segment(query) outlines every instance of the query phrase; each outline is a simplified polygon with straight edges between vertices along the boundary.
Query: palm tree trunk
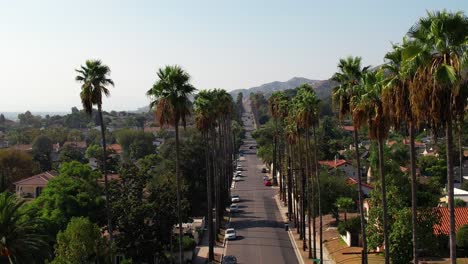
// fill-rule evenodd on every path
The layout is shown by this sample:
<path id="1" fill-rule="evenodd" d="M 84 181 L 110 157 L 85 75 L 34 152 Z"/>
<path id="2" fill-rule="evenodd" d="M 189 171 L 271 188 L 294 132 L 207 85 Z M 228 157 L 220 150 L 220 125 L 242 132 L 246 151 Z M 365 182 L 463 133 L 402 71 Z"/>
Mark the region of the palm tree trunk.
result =
<path id="1" fill-rule="evenodd" d="M 183 260 L 182 251 L 183 251 L 182 246 L 182 242 L 183 230 L 182 226 L 181 209 L 181 204 L 180 189 L 181 189 L 180 185 L 179 164 L 179 134 L 178 121 L 175 121 L 174 125 L 175 129 L 175 133 L 176 153 L 176 170 L 177 200 L 177 213 L 179 228 L 179 263 L 183 263 L 182 260 Z"/>
<path id="2" fill-rule="evenodd" d="M 109 239 L 112 244 L 113 238 L 112 217 L 110 208 L 109 195 L 109 188 L 107 170 L 107 148 L 105 134 L 106 129 L 105 128 L 102 112 L 102 105 L 98 103 L 98 112 L 100 121 L 101 133 L 103 151 L 102 162 L 102 168 L 104 176 L 105 190 L 105 203 L 108 228 L 109 238 Z"/>
<path id="3" fill-rule="evenodd" d="M 216 129 L 214 127 L 212 130 L 212 144 L 213 156 L 212 154 L 213 162 L 213 170 L 214 186 L 215 208 L 215 238 L 217 242 L 218 240 L 218 235 L 220 228 L 220 220 L 218 216 L 219 206 L 219 167 L 218 158 Z"/>
<path id="4" fill-rule="evenodd" d="M 292 203 L 292 177 L 291 173 L 292 171 L 291 156 L 292 152 L 291 147 L 289 144 L 288 147 L 289 151 L 288 156 L 288 162 L 287 181 L 287 193 L 288 197 L 287 201 L 288 207 L 288 220 L 291 221 L 292 221 L 291 217 L 292 217 L 293 210 Z"/>
<path id="5" fill-rule="evenodd" d="M 306 166 L 307 188 L 307 208 L 308 208 L 307 212 L 308 222 L 307 220 L 308 234 L 308 246 L 309 250 L 308 255 L 309 258 L 312 258 L 312 240 L 311 221 L 311 217 L 312 219 L 314 212 L 315 214 L 314 205 L 312 201 L 314 199 L 313 190 L 313 181 L 311 180 L 311 176 L 310 169 L 311 171 L 310 160 L 310 146 L 309 129 L 307 129 L 305 135 L 305 147 L 306 151 L 305 152 L 306 160 L 305 164 Z M 315 244 L 315 238 L 314 240 L 314 246 Z M 315 231 L 314 234 L 315 236 Z M 314 252 L 315 254 L 315 249 Z"/>
<path id="6" fill-rule="evenodd" d="M 450 113 L 447 118 L 446 125 L 446 147 L 447 169 L 447 180 L 448 184 L 447 188 L 448 194 L 448 203 L 449 213 L 450 231 L 449 235 L 450 247 L 450 261 L 452 264 L 456 264 L 456 241 L 455 229 L 454 194 L 454 175 L 453 164 L 452 151 L 453 145 L 452 126 L 452 122 Z M 451 106 L 449 104 L 448 108 L 449 110 Z"/>
<path id="7" fill-rule="evenodd" d="M 212 183 L 211 170 L 210 159 L 211 161 L 210 154 L 209 139 L 208 132 L 204 132 L 203 134 L 206 148 L 205 153 L 206 168 L 207 178 L 207 203 L 208 211 L 207 215 L 208 227 L 209 251 L 208 258 L 209 262 L 214 260 L 214 246 L 213 225 L 213 218 L 212 211 L 213 213 L 212 198 L 212 187 L 213 189 Z"/>
<path id="8" fill-rule="evenodd" d="M 275 118 L 275 125 L 273 139 L 273 168 L 272 172 L 273 186 L 277 186 L 278 184 L 276 176 L 277 176 L 277 133 L 277 123 Z"/>
<path id="9" fill-rule="evenodd" d="M 318 146 L 317 142 L 316 129 L 314 125 L 313 127 L 314 139 L 314 157 L 315 169 L 317 185 L 317 197 L 318 203 L 319 225 L 319 233 L 320 255 L 320 263 L 323 264 L 323 221 L 321 205 L 321 190 L 320 179 L 318 162 L 317 153 L 317 146 Z M 315 249 L 315 243 L 314 245 L 314 251 Z M 315 224 L 315 219 L 314 221 L 314 226 Z M 314 231 L 314 235 L 315 237 L 315 233 Z"/>
<path id="10" fill-rule="evenodd" d="M 412 229 L 413 251 L 413 263 L 418 263 L 418 259 L 417 250 L 418 246 L 417 233 L 417 187 L 416 162 L 415 140 L 414 133 L 414 125 L 412 119 L 409 124 L 410 150 L 410 155 L 411 177 L 411 187 L 412 209 L 411 207 L 412 213 Z"/>
<path id="11" fill-rule="evenodd" d="M 464 179 L 463 176 L 463 154 L 462 137 L 462 121 L 461 119 L 458 125 L 458 136 L 459 154 L 459 169 L 460 181 L 460 185 L 463 184 Z"/>
<path id="12" fill-rule="evenodd" d="M 367 251 L 366 230 L 364 212 L 363 203 L 362 180 L 360 161 L 359 149 L 358 142 L 358 130 L 356 126 L 354 126 L 353 137 L 354 135 L 354 142 L 356 162 L 356 166 L 357 166 L 356 170 L 358 182 L 358 203 L 360 218 L 361 226 L 361 230 L 362 246 L 362 248 L 363 246 L 361 260 L 362 258 L 362 264 L 367 264 L 368 262 L 367 255 Z"/>
<path id="13" fill-rule="evenodd" d="M 388 234 L 387 213 L 386 189 L 385 177 L 384 172 L 384 162 L 383 157 L 384 159 L 383 148 L 383 139 L 378 137 L 379 164 L 379 172 L 381 180 L 382 205 L 383 213 L 383 221 L 382 219 L 384 237 L 385 257 L 385 263 L 388 264 L 390 263 L 389 244 Z"/>

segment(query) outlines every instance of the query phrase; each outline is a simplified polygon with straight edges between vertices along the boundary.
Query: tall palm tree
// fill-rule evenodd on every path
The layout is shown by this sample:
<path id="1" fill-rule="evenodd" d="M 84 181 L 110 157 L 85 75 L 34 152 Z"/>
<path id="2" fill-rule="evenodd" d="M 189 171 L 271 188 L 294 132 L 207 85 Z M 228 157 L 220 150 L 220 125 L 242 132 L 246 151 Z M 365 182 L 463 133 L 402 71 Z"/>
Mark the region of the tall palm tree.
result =
<path id="1" fill-rule="evenodd" d="M 378 145 L 379 166 L 379 171 L 381 183 L 382 205 L 383 214 L 382 215 L 382 219 L 385 253 L 385 264 L 390 263 L 390 258 L 389 249 L 390 251 L 387 213 L 386 186 L 385 180 L 384 157 L 384 139 L 387 137 L 389 128 L 388 116 L 384 109 L 382 98 L 383 81 L 384 79 L 382 71 L 372 71 L 364 74 L 359 87 L 361 94 L 357 95 L 352 98 L 352 105 L 356 106 L 353 111 L 353 122 L 359 126 L 367 121 L 369 128 L 369 137 L 377 141 Z M 353 102 L 356 98 L 358 102 Z"/>
<path id="2" fill-rule="evenodd" d="M 412 92 L 411 99 L 413 111 L 420 119 L 429 120 L 430 124 L 434 130 L 444 126 L 446 139 L 447 179 L 448 202 L 450 225 L 450 255 L 451 263 L 456 263 L 455 219 L 454 208 L 454 178 L 452 149 L 453 145 L 452 125 L 454 117 L 458 116 L 464 109 L 466 102 L 465 94 L 461 90 L 466 80 L 466 63 L 468 59 L 467 31 L 468 25 L 468 17 L 462 12 L 451 12 L 445 11 L 430 12 L 414 24 L 407 34 L 412 41 L 410 48 L 406 49 L 404 56 L 408 63 L 419 65 L 412 81 Z"/>
<path id="3" fill-rule="evenodd" d="M 314 144 L 316 147 L 316 139 L 315 130 L 319 123 L 319 109 L 318 109 L 320 101 L 310 85 L 304 85 L 300 87 L 296 97 L 298 100 L 299 106 L 296 115 L 297 121 L 301 128 L 305 130 L 306 162 L 306 170 L 309 178 L 312 185 L 310 189 L 311 193 L 308 198 L 309 210 L 308 208 L 309 228 L 310 226 L 310 220 L 314 217 L 313 230 L 313 236 L 314 244 L 312 248 L 311 241 L 312 236 L 309 229 L 309 255 L 310 259 L 313 248 L 314 258 L 316 258 L 315 219 L 315 208 L 314 193 L 316 188 L 318 200 L 320 224 L 319 223 L 320 245 L 322 242 L 322 221 L 320 199 L 320 186 L 314 183 L 310 174 L 312 169 L 310 163 L 310 139 L 309 141 L 310 128 L 313 128 L 314 132 Z M 317 166 L 316 149 L 314 149 L 314 167 L 316 174 L 316 182 L 319 183 Z M 323 254 L 322 247 L 320 247 L 320 258 L 322 262 Z"/>
<path id="4" fill-rule="evenodd" d="M 106 130 L 102 113 L 102 103 L 103 95 L 107 97 L 111 94 L 107 86 L 114 86 L 113 80 L 109 78 L 110 72 L 110 68 L 99 60 L 86 60 L 85 66 L 81 66 L 80 69 L 75 69 L 79 74 L 75 79 L 77 81 L 82 83 L 80 95 L 83 107 L 86 113 L 92 116 L 93 106 L 97 105 L 100 124 L 103 153 L 102 160 L 102 170 L 104 175 L 106 215 L 107 217 L 109 237 L 111 242 L 113 241 L 113 232 L 111 211 L 109 207 L 110 205 L 108 191 L 107 161 L 107 150 L 105 134 Z"/>
<path id="5" fill-rule="evenodd" d="M 38 229 L 41 223 L 37 218 L 28 219 L 27 214 L 21 207 L 24 203 L 24 201 L 19 201 L 15 196 L 3 191 L 0 195 L 0 262 L 3 263 L 27 263 L 39 263 L 44 262 L 37 257 L 47 257 L 50 252 L 49 250 L 48 237 L 40 233 Z"/>
<path id="6" fill-rule="evenodd" d="M 277 91 L 270 96 L 268 100 L 270 113 L 274 120 L 274 124 L 273 147 L 273 184 L 276 185 L 278 184 L 277 180 L 278 160 L 278 138 L 279 140 L 278 121 L 282 115 L 281 108 L 281 104 L 286 98 L 285 94 L 281 91 Z M 282 183 L 280 178 L 280 197 L 282 190 Z"/>
<path id="7" fill-rule="evenodd" d="M 179 142 L 179 126 L 181 123 L 185 129 L 186 123 L 186 117 L 190 115 L 192 104 L 189 97 L 196 89 L 190 83 L 190 75 L 179 66 L 176 65 L 172 66 L 166 66 L 158 70 L 157 75 L 158 79 L 150 90 L 147 91 L 147 95 L 151 98 L 150 108 L 155 110 L 156 116 L 161 126 L 168 124 L 174 126 L 175 130 L 176 156 L 176 168 L 177 200 L 177 209 L 179 229 L 179 258 L 181 264 L 182 262 L 182 238 L 183 232 L 182 227 L 181 208 L 181 201 L 180 192 L 181 186 L 179 153 L 180 155 Z"/>
<path id="8" fill-rule="evenodd" d="M 197 128 L 202 132 L 202 136 L 206 146 L 205 154 L 207 178 L 207 203 L 208 211 L 207 215 L 208 223 L 209 251 L 208 257 L 210 262 L 214 260 L 214 245 L 213 222 L 213 209 L 212 202 L 213 184 L 212 182 L 213 178 L 211 161 L 213 160 L 211 153 L 210 138 L 210 132 L 213 128 L 215 124 L 216 114 L 214 100 L 214 95 L 212 91 L 202 90 L 197 95 L 194 103 L 196 116 L 195 119 Z"/>
<path id="9" fill-rule="evenodd" d="M 410 167 L 411 179 L 412 221 L 413 258 L 413 263 L 418 263 L 418 257 L 417 250 L 418 246 L 417 225 L 417 186 L 416 163 L 415 136 L 415 127 L 418 123 L 411 110 L 410 97 L 410 80 L 412 75 L 414 75 L 414 70 L 408 67 L 404 67 L 404 63 L 402 55 L 404 49 L 407 45 L 405 39 L 402 46 L 394 45 L 393 50 L 385 55 L 386 63 L 381 67 L 385 70 L 386 76 L 385 84 L 382 95 L 383 104 L 391 123 L 398 130 L 402 124 L 406 123 L 409 131 L 410 149 Z"/>
<path id="10" fill-rule="evenodd" d="M 360 83 L 363 73 L 367 72 L 369 66 L 365 67 L 361 66 L 361 57 L 348 57 L 344 59 L 340 59 L 338 66 L 339 71 L 335 73 L 332 79 L 340 84 L 333 90 L 333 98 L 334 104 L 337 104 L 339 109 L 339 115 L 340 119 L 349 114 L 352 114 L 351 98 L 355 95 L 355 87 Z M 354 128 L 353 137 L 354 135 L 354 141 L 356 164 L 356 174 L 358 178 L 358 199 L 361 227 L 361 233 L 363 246 L 362 255 L 362 264 L 368 264 L 367 251 L 366 231 L 365 222 L 363 204 L 362 179 L 360 163 L 358 129 L 359 127 L 355 124 L 353 124 Z"/>

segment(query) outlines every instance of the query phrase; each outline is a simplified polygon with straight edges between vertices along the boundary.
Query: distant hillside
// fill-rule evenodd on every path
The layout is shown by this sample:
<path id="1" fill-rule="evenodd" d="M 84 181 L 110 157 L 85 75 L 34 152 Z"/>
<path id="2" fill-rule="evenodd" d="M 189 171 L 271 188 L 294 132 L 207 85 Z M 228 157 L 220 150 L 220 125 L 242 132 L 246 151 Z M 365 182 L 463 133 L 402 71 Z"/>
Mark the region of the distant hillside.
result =
<path id="1" fill-rule="evenodd" d="M 311 84 L 316 91 L 318 96 L 323 99 L 331 95 L 331 91 L 334 85 L 332 81 L 328 80 L 313 80 L 305 78 L 299 77 L 295 77 L 285 82 L 277 81 L 246 89 L 239 89 L 231 91 L 230 93 L 235 99 L 239 91 L 243 93 L 244 97 L 252 93 L 262 92 L 267 96 L 271 95 L 274 91 L 281 91 L 289 89 L 293 89 L 305 83 Z"/>

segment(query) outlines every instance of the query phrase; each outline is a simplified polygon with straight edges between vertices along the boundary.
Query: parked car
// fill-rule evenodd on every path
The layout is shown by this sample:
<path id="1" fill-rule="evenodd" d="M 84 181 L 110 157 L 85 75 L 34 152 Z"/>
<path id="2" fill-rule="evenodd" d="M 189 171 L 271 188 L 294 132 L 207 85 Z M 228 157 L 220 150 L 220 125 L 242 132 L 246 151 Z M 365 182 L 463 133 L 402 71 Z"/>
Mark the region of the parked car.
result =
<path id="1" fill-rule="evenodd" d="M 268 172 L 267 171 L 266 168 L 262 168 L 261 172 L 264 173 Z"/>
<path id="2" fill-rule="evenodd" d="M 238 176 L 242 177 L 243 176 L 241 172 L 235 172 L 234 176 Z"/>
<path id="3" fill-rule="evenodd" d="M 237 204 L 231 204 L 230 207 L 230 212 L 233 213 L 238 212 L 239 208 Z"/>
<path id="4" fill-rule="evenodd" d="M 271 180 L 269 178 L 268 180 L 264 181 L 264 185 L 267 186 L 272 186 Z"/>
<path id="5" fill-rule="evenodd" d="M 231 198 L 231 202 L 234 203 L 236 202 L 240 202 L 240 196 L 238 195 L 232 195 Z"/>
<path id="6" fill-rule="evenodd" d="M 267 181 L 269 179 L 268 176 L 264 175 L 266 176 L 263 176 L 263 181 Z"/>
<path id="7" fill-rule="evenodd" d="M 237 182 L 237 181 L 241 181 L 241 177 L 239 176 L 234 176 L 233 180 Z"/>
<path id="8" fill-rule="evenodd" d="M 224 264 L 237 264 L 237 258 L 235 256 L 231 255 L 226 255 L 228 256 L 224 256 L 221 263 Z"/>
<path id="9" fill-rule="evenodd" d="M 233 228 L 228 228 L 227 230 L 226 228 L 225 235 L 225 240 L 235 240 L 237 238 L 235 229 Z"/>

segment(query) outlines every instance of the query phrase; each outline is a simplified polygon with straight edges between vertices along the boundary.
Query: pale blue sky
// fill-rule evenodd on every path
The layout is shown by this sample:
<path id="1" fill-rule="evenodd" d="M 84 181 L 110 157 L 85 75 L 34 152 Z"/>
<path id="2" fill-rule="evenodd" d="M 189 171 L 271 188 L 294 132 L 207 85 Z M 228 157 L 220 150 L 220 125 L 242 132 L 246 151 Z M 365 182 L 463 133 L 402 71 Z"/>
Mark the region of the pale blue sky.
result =
<path id="1" fill-rule="evenodd" d="M 74 81 L 75 69 L 87 59 L 98 58 L 111 67 L 113 79 L 116 85 L 111 91 L 113 95 L 103 103 L 106 110 L 131 110 L 149 103 L 145 93 L 155 81 L 155 73 L 158 68 L 168 64 L 180 64 L 193 76 L 193 84 L 199 89 L 219 87 L 228 90 L 250 87 L 273 81 L 285 81 L 295 76 L 317 79 L 327 79 L 335 72 L 338 59 L 348 55 L 362 56 L 365 64 L 380 64 L 384 55 L 390 48 L 392 42 L 399 42 L 410 26 L 428 10 L 443 9 L 468 11 L 468 1 L 457 0 L 393 1 L 359 0 L 325 1 L 285 1 L 225 0 L 207 1 L 203 0 L 183 1 L 118 1 L 14 0 L 0 0 L 0 111 L 67 111 L 73 106 L 81 106 L 79 98 L 80 85 Z"/>

